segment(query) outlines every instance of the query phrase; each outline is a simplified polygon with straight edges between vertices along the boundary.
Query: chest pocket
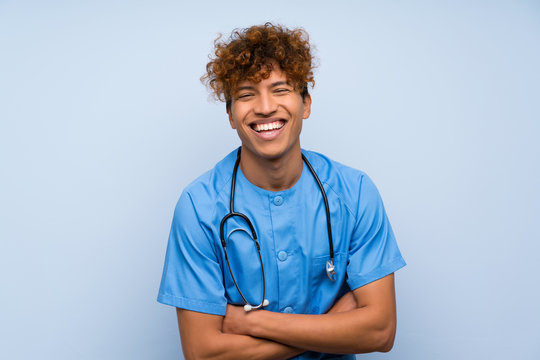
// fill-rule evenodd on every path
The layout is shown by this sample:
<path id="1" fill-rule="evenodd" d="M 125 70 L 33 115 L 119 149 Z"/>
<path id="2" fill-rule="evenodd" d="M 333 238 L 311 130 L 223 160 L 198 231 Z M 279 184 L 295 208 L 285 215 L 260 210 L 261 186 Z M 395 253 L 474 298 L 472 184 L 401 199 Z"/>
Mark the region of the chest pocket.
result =
<path id="1" fill-rule="evenodd" d="M 235 285 L 234 279 L 243 295 L 250 304 L 256 304 L 260 303 L 262 295 L 262 270 L 256 246 L 249 230 L 238 226 L 231 226 L 225 234 L 225 239 L 230 268 L 224 260 L 223 275 L 227 299 L 230 303 L 237 304 L 244 304 L 241 296 Z M 233 275 L 231 277 L 231 270 Z"/>
<path id="2" fill-rule="evenodd" d="M 340 296 L 344 294 L 348 288 L 345 281 L 346 277 L 347 255 L 342 253 L 338 253 L 334 255 L 335 276 L 334 274 L 335 281 L 331 281 L 328 276 L 326 270 L 326 263 L 329 259 L 328 255 L 314 258 L 311 263 L 310 270 L 311 283 L 310 284 L 313 297 L 311 300 L 310 312 L 313 314 L 321 314 L 326 312 Z"/>

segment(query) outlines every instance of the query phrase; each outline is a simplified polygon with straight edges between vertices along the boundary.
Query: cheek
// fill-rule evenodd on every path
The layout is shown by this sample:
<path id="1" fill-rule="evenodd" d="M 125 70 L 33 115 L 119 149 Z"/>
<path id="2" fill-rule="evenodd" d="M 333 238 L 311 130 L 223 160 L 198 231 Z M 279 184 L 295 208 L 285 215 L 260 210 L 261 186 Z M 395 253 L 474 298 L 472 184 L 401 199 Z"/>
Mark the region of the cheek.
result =
<path id="1" fill-rule="evenodd" d="M 228 113 L 229 117 L 229 121 L 233 129 L 237 129 L 243 127 L 241 126 L 247 114 L 247 111 L 240 105 L 236 104 L 231 107 L 231 109 Z"/>

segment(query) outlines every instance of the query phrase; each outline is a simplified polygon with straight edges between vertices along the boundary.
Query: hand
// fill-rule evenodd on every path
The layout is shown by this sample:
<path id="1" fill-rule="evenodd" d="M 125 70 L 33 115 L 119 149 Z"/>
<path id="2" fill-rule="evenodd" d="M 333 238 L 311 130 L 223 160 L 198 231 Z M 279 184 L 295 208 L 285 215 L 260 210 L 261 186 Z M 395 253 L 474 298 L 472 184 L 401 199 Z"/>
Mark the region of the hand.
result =
<path id="1" fill-rule="evenodd" d="M 352 292 L 352 290 L 341 297 L 332 307 L 327 313 L 335 313 L 351 311 L 358 308 L 358 306 L 355 298 Z"/>
<path id="2" fill-rule="evenodd" d="M 243 306 L 237 306 L 228 304 L 227 307 L 226 314 L 223 321 L 222 330 L 225 333 L 240 335 L 249 335 L 248 330 L 249 330 L 248 321 L 248 315 L 253 315 L 248 313 L 244 310 Z"/>

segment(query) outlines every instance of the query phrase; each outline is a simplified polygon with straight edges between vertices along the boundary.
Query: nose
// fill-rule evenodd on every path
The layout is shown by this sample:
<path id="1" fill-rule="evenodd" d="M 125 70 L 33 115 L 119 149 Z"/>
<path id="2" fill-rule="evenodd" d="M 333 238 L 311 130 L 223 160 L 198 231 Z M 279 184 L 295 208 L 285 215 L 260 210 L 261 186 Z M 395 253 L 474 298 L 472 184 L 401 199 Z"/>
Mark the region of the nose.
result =
<path id="1" fill-rule="evenodd" d="M 263 93 L 258 96 L 254 107 L 254 111 L 256 115 L 263 116 L 267 117 L 273 115 L 277 110 L 277 103 L 271 94 L 267 93 Z"/>

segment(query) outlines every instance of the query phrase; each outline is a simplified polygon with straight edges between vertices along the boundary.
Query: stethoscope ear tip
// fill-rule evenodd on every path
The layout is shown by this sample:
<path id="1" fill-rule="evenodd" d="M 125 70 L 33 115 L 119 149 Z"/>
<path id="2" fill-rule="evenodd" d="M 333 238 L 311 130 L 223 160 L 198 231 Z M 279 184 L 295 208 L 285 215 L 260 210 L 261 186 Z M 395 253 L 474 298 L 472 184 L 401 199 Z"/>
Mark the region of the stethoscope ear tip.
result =
<path id="1" fill-rule="evenodd" d="M 250 304 L 246 304 L 245 306 L 244 304 L 244 309 L 247 313 L 248 312 L 252 310 L 252 306 Z"/>
<path id="2" fill-rule="evenodd" d="M 268 299 L 264 299 L 263 304 L 264 308 L 265 307 L 269 305 L 269 300 Z"/>

